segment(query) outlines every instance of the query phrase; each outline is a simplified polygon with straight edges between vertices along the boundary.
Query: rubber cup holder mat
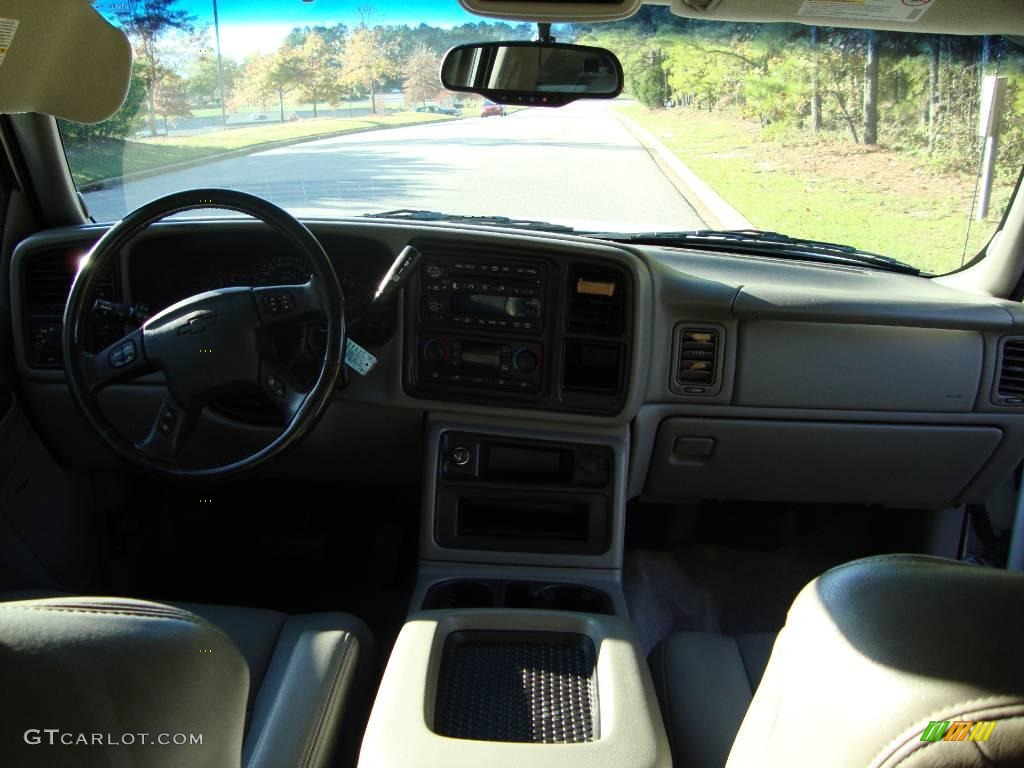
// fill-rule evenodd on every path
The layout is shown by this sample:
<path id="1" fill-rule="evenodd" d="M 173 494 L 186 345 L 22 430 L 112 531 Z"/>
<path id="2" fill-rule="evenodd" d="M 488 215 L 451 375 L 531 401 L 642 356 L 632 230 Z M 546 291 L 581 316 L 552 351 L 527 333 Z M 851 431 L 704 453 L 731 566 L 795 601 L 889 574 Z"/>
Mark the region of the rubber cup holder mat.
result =
<path id="1" fill-rule="evenodd" d="M 595 649 L 589 637 L 574 633 L 468 630 L 451 633 L 445 641 L 439 674 L 434 727 L 436 733 L 453 738 L 507 742 L 561 744 L 593 741 L 597 735 L 595 660 Z"/>

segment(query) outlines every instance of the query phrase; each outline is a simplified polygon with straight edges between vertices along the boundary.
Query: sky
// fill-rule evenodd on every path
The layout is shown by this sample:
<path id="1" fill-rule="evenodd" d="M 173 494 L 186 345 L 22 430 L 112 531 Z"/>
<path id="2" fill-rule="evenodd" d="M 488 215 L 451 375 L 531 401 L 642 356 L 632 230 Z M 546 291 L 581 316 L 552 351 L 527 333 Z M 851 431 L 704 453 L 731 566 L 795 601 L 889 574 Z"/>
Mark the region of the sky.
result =
<path id="1" fill-rule="evenodd" d="M 432 26 L 445 27 L 484 20 L 463 9 L 456 0 L 314 0 L 310 3 L 299 0 L 216 0 L 220 25 L 220 41 L 223 55 L 239 60 L 251 53 L 273 51 L 292 28 L 318 25 L 331 26 L 340 22 L 352 26 L 358 22 L 357 6 L 371 5 L 375 11 L 368 21 L 371 25 L 418 25 L 422 22 Z M 199 24 L 209 24 L 213 33 L 213 0 L 179 0 L 177 6 L 193 14 Z M 115 7 L 118 0 L 97 0 L 94 6 L 102 13 L 105 6 Z"/>

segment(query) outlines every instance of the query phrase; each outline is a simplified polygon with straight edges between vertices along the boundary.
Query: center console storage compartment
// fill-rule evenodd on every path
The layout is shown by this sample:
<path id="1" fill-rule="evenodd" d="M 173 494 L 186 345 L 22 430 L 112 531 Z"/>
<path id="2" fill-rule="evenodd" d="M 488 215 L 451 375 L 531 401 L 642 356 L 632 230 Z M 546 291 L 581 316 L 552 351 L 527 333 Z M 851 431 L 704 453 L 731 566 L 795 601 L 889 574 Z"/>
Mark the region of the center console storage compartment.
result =
<path id="1" fill-rule="evenodd" d="M 520 768 L 591 768 L 596 765 L 620 768 L 670 768 L 671 756 L 650 673 L 631 624 L 619 617 L 550 611 L 492 610 L 423 611 L 410 616 L 392 650 L 364 736 L 359 759 L 359 768 L 479 768 Z"/>

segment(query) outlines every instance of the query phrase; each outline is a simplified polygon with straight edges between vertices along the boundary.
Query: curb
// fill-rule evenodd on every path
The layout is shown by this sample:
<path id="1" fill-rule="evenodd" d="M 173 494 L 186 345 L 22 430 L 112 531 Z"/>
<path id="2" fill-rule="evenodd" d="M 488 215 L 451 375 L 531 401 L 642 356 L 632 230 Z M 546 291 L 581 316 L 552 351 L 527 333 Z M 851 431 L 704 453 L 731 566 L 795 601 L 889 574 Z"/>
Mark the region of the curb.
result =
<path id="1" fill-rule="evenodd" d="M 657 155 L 658 160 L 671 171 L 677 178 L 686 198 L 699 201 L 700 205 L 715 218 L 722 229 L 753 229 L 753 225 L 738 211 L 701 179 L 680 159 L 649 131 L 624 115 L 615 113 L 616 118 L 648 149 Z"/>
<path id="2" fill-rule="evenodd" d="M 436 120 L 416 122 L 397 125 L 383 125 L 335 131 L 290 139 L 284 139 L 221 152 L 190 159 L 91 182 L 80 187 L 81 192 L 86 193 L 120 186 L 127 182 L 150 177 L 178 170 L 182 170 L 216 161 L 311 141 L 380 130 L 387 130 L 412 126 L 436 124 L 461 119 L 454 117 L 446 117 Z"/>

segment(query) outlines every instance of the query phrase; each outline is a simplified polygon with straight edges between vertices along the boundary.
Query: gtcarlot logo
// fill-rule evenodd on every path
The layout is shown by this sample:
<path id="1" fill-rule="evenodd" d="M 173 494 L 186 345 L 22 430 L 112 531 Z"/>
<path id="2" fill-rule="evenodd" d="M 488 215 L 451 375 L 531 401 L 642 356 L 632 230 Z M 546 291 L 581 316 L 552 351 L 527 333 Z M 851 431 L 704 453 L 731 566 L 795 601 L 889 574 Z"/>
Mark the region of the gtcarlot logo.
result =
<path id="1" fill-rule="evenodd" d="M 106 747 L 117 746 L 151 745 L 158 746 L 201 746 L 203 742 L 203 734 L 187 733 L 160 733 L 154 734 L 146 732 L 117 734 L 111 733 L 90 733 L 74 732 L 51 728 L 29 729 L 24 732 L 24 742 L 29 745 L 102 746 Z"/>

